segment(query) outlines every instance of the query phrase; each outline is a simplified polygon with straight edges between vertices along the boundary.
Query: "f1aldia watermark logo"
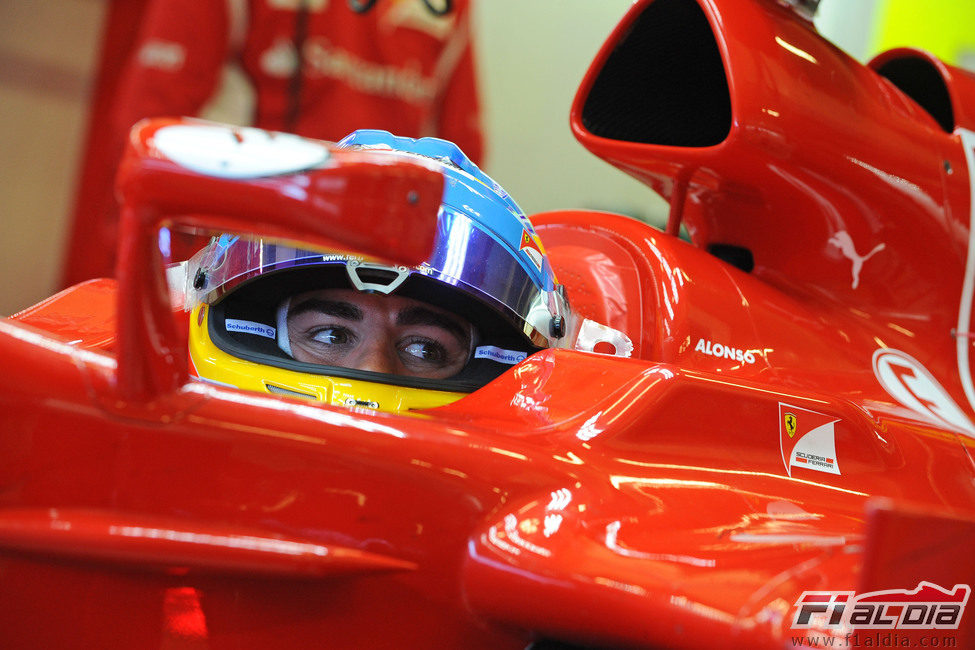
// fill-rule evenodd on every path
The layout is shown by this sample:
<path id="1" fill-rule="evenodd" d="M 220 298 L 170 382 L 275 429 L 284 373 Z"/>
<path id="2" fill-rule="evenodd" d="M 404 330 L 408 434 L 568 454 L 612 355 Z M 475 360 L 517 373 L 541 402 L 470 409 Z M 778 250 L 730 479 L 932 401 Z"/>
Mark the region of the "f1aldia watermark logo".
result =
<path id="1" fill-rule="evenodd" d="M 869 592 L 860 594 L 850 591 L 804 591 L 795 604 L 796 610 L 792 625 L 793 629 L 848 630 L 914 630 L 957 629 L 961 621 L 971 590 L 968 584 L 957 584 L 949 590 L 927 581 L 920 581 L 914 590 L 895 589 Z"/>

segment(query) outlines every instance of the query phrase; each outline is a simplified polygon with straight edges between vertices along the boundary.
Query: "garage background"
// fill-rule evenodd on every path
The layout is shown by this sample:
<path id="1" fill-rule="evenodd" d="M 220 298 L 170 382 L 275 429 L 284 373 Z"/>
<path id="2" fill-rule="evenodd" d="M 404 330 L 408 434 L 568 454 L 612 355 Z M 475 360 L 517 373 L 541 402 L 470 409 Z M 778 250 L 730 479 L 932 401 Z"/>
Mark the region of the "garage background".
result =
<path id="1" fill-rule="evenodd" d="M 56 290 L 66 233 L 75 198 L 104 24 L 111 0 L 3 0 L 0 4 L 0 308 L 0 315 L 8 315 L 45 298 Z M 666 205 L 650 190 L 587 153 L 569 133 L 568 113 L 577 85 L 602 42 L 632 2 L 628 0 L 479 0 L 475 14 L 475 42 L 479 59 L 487 141 L 486 171 L 506 188 L 527 213 L 563 208 L 592 208 L 624 213 L 657 224 L 666 216 Z M 821 32 L 860 61 L 894 45 L 911 44 L 931 49 L 944 58 L 975 69 L 975 6 L 953 0 L 823 0 L 816 23 Z M 229 71 L 224 95 L 216 100 L 208 117 L 239 123 L 248 115 L 239 102 L 248 92 L 238 76 Z"/>

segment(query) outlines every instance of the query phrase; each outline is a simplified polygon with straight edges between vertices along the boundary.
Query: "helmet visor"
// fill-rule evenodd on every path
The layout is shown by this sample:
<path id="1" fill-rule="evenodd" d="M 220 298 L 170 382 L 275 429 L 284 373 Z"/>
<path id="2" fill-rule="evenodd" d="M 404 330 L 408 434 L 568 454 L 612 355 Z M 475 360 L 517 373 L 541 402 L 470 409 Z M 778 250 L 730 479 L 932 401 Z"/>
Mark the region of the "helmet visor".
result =
<path id="1" fill-rule="evenodd" d="M 548 324 L 552 316 L 551 301 L 556 293 L 539 287 L 523 265 L 533 263 L 532 258 L 510 250 L 507 245 L 479 227 L 464 215 L 449 209 L 443 209 L 434 248 L 427 261 L 416 267 L 395 269 L 401 274 L 418 274 L 454 287 L 501 312 L 536 345 L 548 345 Z M 342 266 L 349 270 L 352 286 L 359 286 L 355 268 L 367 260 L 342 252 L 317 251 L 269 240 L 222 235 L 212 239 L 209 245 L 190 260 L 187 277 L 186 306 L 188 310 L 200 302 L 214 303 L 234 288 L 251 278 L 288 269 L 318 266 Z"/>

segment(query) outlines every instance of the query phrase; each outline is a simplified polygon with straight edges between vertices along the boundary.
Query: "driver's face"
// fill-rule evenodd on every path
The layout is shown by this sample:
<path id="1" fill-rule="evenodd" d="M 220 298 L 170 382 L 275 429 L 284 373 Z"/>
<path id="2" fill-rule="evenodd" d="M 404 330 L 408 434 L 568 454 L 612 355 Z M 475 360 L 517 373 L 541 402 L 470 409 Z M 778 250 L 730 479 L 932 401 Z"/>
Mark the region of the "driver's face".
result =
<path id="1" fill-rule="evenodd" d="M 348 289 L 326 289 L 299 294 L 292 299 L 287 317 L 288 334 L 293 356 L 299 361 L 401 375 L 431 378 L 447 378 L 459 372 L 467 361 L 471 347 L 472 328 L 469 322 L 443 310 L 410 298 L 364 293 Z"/>

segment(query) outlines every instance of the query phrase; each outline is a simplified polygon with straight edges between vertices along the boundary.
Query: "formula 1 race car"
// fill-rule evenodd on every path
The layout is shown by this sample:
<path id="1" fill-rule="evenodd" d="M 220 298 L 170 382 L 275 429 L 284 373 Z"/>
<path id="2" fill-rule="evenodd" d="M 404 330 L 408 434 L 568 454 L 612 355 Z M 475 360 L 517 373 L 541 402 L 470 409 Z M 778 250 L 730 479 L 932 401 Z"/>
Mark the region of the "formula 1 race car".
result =
<path id="1" fill-rule="evenodd" d="M 782 0 L 639 0 L 594 60 L 571 109 L 571 128 L 584 147 L 660 192 L 671 203 L 666 233 L 624 216 L 571 209 L 522 218 L 511 199 L 459 156 L 366 142 L 352 146 L 180 119 L 153 120 L 136 126 L 118 181 L 124 203 L 117 277 L 76 285 L 0 323 L 0 648 L 738 647 L 975 647 L 975 615 L 965 611 L 975 577 L 975 447 L 972 308 L 975 291 L 975 77 L 916 50 L 894 50 L 862 66 L 819 36 L 802 7 Z M 478 216 L 483 198 L 519 217 L 515 238 L 496 233 L 477 245 L 506 246 L 523 271 L 557 279 L 526 314 L 544 313 L 544 340 L 577 336 L 574 346 L 544 343 L 504 360 L 502 346 L 484 346 L 484 356 L 505 366 L 484 384 L 437 403 L 391 409 L 347 395 L 333 382 L 325 397 L 276 379 L 248 387 L 205 375 L 206 349 L 193 350 L 194 331 L 224 320 L 223 338 L 272 345 L 276 324 L 190 299 L 236 259 L 237 239 L 217 236 L 190 262 L 173 252 L 178 230 L 244 234 L 296 250 L 345 251 L 385 263 L 399 282 L 428 260 L 446 212 Z M 250 268 L 267 269 L 269 250 L 250 245 Z M 230 360 L 238 370 L 273 352 Z M 463 185 L 471 201 L 447 201 Z"/>

